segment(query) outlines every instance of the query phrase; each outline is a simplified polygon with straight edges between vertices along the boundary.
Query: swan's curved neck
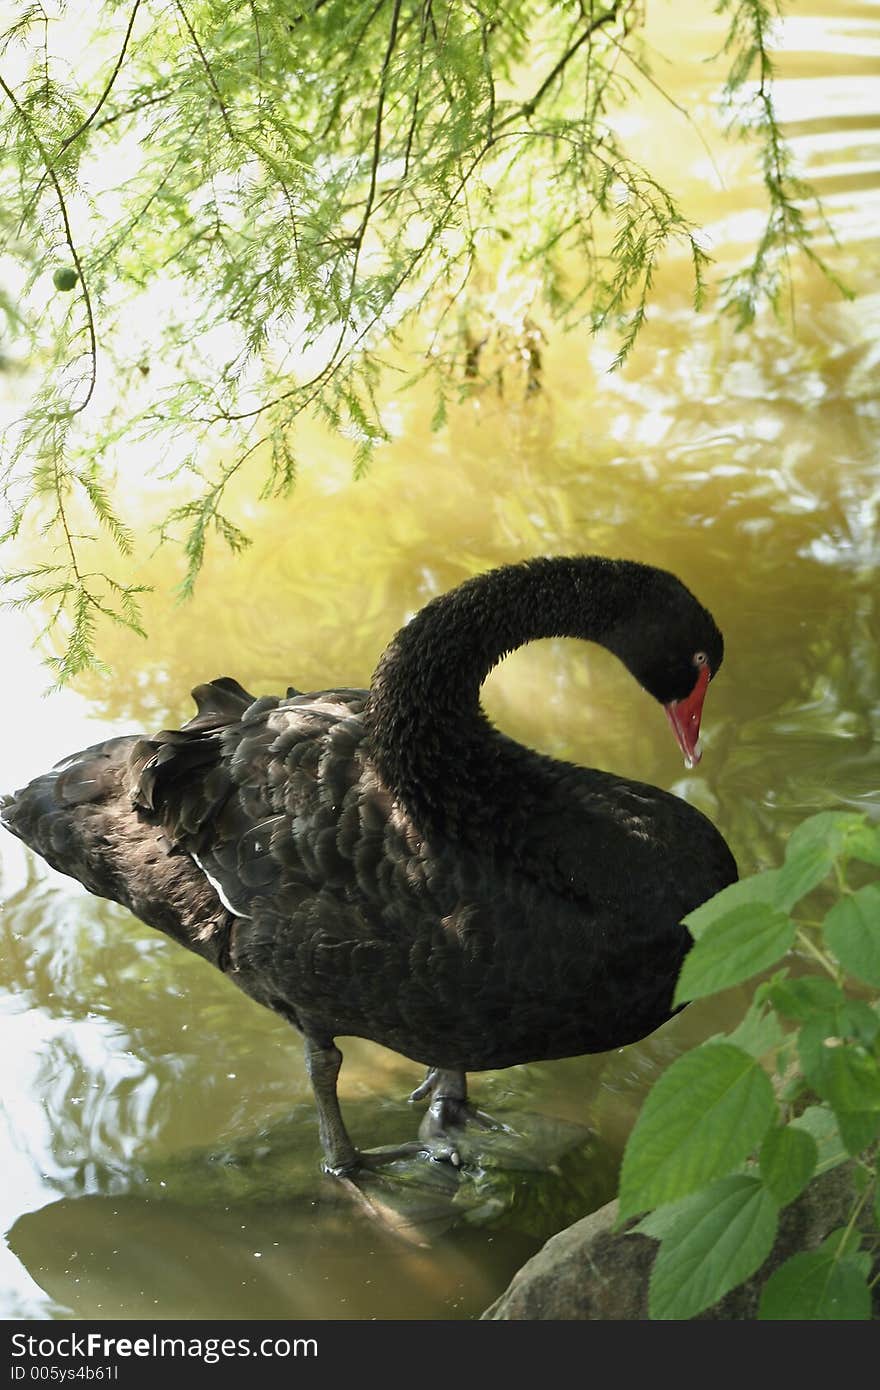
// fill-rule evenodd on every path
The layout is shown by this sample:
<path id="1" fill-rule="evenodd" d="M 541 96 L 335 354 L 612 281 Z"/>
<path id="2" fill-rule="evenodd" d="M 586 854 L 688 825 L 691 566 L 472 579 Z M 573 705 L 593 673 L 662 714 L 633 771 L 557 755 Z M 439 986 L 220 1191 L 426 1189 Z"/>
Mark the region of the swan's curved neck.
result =
<path id="1" fill-rule="evenodd" d="M 486 675 L 505 655 L 535 639 L 568 635 L 608 645 L 608 635 L 623 624 L 632 609 L 634 578 L 643 567 L 631 562 L 592 557 L 535 560 L 497 570 L 471 580 L 427 605 L 391 642 L 374 676 L 367 712 L 373 756 L 383 779 L 424 834 L 439 833 L 466 839 L 508 839 L 544 789 L 551 762 L 496 731 L 481 708 L 479 692 Z"/>

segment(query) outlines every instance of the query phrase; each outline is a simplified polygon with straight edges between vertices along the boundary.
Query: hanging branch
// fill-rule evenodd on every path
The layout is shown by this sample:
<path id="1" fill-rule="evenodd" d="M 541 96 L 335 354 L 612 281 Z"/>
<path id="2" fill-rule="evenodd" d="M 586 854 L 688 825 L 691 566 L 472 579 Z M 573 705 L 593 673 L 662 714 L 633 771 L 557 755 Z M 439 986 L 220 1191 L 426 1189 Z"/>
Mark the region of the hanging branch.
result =
<path id="1" fill-rule="evenodd" d="M 121 537 L 105 463 L 128 438 L 156 437 L 158 457 L 176 453 L 167 478 L 184 477 L 203 491 L 176 507 L 173 534 L 184 543 L 187 589 L 195 580 L 208 537 L 216 533 L 236 549 L 244 538 L 221 507 L 229 482 L 248 466 L 265 468 L 255 490 L 289 487 L 296 469 L 285 434 L 304 411 L 355 439 L 355 468 L 361 469 L 384 429 L 375 395 L 382 349 L 413 324 L 426 350 L 422 371 L 434 374 L 440 396 L 461 388 L 470 332 L 451 312 L 501 245 L 507 270 L 534 278 L 534 301 L 556 322 L 614 331 L 622 362 L 645 320 L 657 265 L 675 242 L 691 256 L 695 303 L 703 292 L 706 257 L 684 210 L 628 151 L 613 114 L 635 92 L 657 83 L 632 49 L 632 31 L 642 16 L 639 0 L 582 0 L 579 5 L 381 0 L 354 7 L 345 0 L 304 0 L 288 15 L 256 4 L 179 1 L 162 8 L 126 0 L 124 33 L 94 93 L 79 90 L 77 74 L 52 56 L 53 25 L 32 10 L 0 39 L 32 44 L 34 67 L 19 87 L 1 78 L 0 136 L 11 157 L 0 169 L 0 221 L 26 286 L 9 328 L 28 338 L 28 359 L 52 364 L 23 421 L 10 432 L 0 485 L 13 507 L 13 533 L 37 497 L 62 495 L 54 524 L 66 560 L 84 539 L 70 526 L 68 487 L 84 489 L 97 523 Z M 773 104 L 769 47 L 773 0 L 717 0 L 729 16 L 730 95 L 757 73 L 755 101 L 743 126 L 759 143 L 770 216 L 750 264 L 724 290 L 742 321 L 786 282 L 786 256 L 796 248 L 818 263 L 803 186 L 795 177 Z M 45 210 L 68 249 L 80 292 L 87 335 L 52 338 L 54 320 L 30 289 L 56 249 L 37 216 Z M 71 216 L 116 140 L 127 160 L 117 187 L 89 207 L 87 256 Z M 163 294 L 160 332 L 136 323 L 144 288 Z M 101 370 L 114 373 L 107 405 L 97 410 L 97 287 L 101 286 Z M 199 468 L 199 449 L 216 442 L 219 426 L 227 461 L 210 477 Z M 163 370 L 130 360 L 131 321 Z M 59 396 L 61 373 L 79 361 L 89 355 L 75 390 Z M 98 43 L 112 23 L 98 6 L 92 21 Z M 71 593 L 87 577 L 77 555 Z M 528 68 L 535 50 L 544 55 L 534 78 Z M 101 131 L 100 153 L 86 135 Z"/>
<path id="2" fill-rule="evenodd" d="M 26 128 L 44 163 L 47 175 L 54 189 L 63 224 L 65 239 L 75 267 L 84 302 L 89 343 L 90 370 L 88 387 L 84 399 L 76 406 L 60 412 L 50 412 L 50 419 L 70 418 L 85 411 L 93 395 L 97 378 L 97 339 L 91 298 L 84 274 L 82 262 L 73 235 L 65 195 L 52 161 L 38 132 L 4 78 L 0 74 L 0 89 L 13 107 L 19 119 Z"/>

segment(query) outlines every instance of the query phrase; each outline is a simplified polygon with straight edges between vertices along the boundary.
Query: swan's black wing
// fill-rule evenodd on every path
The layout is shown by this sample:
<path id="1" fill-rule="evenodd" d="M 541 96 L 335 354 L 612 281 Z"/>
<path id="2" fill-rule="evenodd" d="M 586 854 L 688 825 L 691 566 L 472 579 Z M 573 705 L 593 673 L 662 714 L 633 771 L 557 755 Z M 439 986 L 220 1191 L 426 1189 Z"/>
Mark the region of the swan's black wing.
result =
<path id="1" fill-rule="evenodd" d="M 492 874 L 475 853 L 456 846 L 430 847 L 396 806 L 368 757 L 363 712 L 368 692 L 343 688 L 285 699 L 261 698 L 243 711 L 198 690 L 199 713 L 189 726 L 142 743 L 134 753 L 135 799 L 143 815 L 156 822 L 174 846 L 197 864 L 236 920 L 231 954 L 233 978 L 246 992 L 320 1039 L 349 1034 L 372 1038 L 427 1063 L 450 1061 L 448 1049 L 474 1050 L 473 1032 L 484 1047 L 486 994 L 497 995 L 498 1028 L 510 1013 L 510 960 L 482 970 L 479 962 L 508 921 Z M 527 976 L 529 949 L 540 959 L 541 945 L 535 938 L 518 965 Z"/>
<path id="2" fill-rule="evenodd" d="M 138 745 L 132 758 L 134 804 L 161 825 L 175 847 L 192 855 L 237 916 L 251 918 L 255 901 L 267 895 L 296 898 L 299 884 L 312 892 L 325 884 L 331 891 L 342 892 L 357 871 L 351 859 L 352 840 L 370 817 L 367 794 L 355 795 L 364 769 L 359 751 L 365 732 L 360 718 L 368 692 L 348 689 L 252 699 L 242 705 L 233 681 L 223 680 L 195 688 L 198 714 L 180 730 L 167 731 Z M 386 819 L 389 801 L 383 794 L 380 821 Z"/>
<path id="3" fill-rule="evenodd" d="M 455 1035 L 452 1007 L 461 1000 L 461 930 L 468 922 L 466 880 L 472 894 L 481 874 L 474 854 L 451 849 L 438 859 L 394 804 L 367 756 L 363 718 L 367 691 L 342 689 L 283 699 L 261 698 L 243 710 L 228 699 L 222 682 L 197 690 L 199 713 L 188 726 L 141 742 L 133 753 L 134 798 L 142 816 L 160 826 L 176 851 L 189 856 L 236 919 L 231 956 L 233 978 L 246 992 L 290 1019 L 314 1037 L 354 1034 L 373 1038 L 426 1061 L 445 1060 L 431 1050 L 438 1030 Z"/>

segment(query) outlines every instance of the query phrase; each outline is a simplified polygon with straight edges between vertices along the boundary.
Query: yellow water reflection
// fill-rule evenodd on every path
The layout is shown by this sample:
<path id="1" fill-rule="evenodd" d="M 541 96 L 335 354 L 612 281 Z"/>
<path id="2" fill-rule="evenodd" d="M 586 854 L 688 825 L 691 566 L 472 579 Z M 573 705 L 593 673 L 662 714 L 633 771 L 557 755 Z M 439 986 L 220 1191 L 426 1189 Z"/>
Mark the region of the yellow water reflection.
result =
<path id="1" fill-rule="evenodd" d="M 20 678 L 3 683 L 9 762 L 18 781 L 107 728 L 155 728 L 188 716 L 191 685 L 227 673 L 258 692 L 366 683 L 387 640 L 419 605 L 473 572 L 533 554 L 578 551 L 628 556 L 674 569 L 715 613 L 728 644 L 725 667 L 706 704 L 704 762 L 686 775 L 663 719 L 609 656 L 568 642 L 542 643 L 515 655 L 489 679 L 485 703 L 506 732 L 549 752 L 672 788 L 711 814 L 747 872 L 774 862 L 791 827 L 818 807 L 880 807 L 880 627 L 876 570 L 880 556 L 878 211 L 880 16 L 873 5 L 801 3 L 780 59 L 779 101 L 807 176 L 816 180 L 842 241 L 834 265 L 858 296 L 848 304 L 815 272 L 798 268 L 796 332 L 766 316 L 744 336 L 710 312 L 693 317 L 683 262 L 666 266 L 645 335 L 622 373 L 604 375 L 610 345 L 548 334 L 540 392 L 526 393 L 521 372 L 509 366 L 503 394 L 489 386 L 451 410 L 447 430 L 432 435 L 429 392 L 386 392 L 393 437 L 362 481 L 351 482 L 346 447 L 310 426 L 296 440 L 301 480 L 288 501 L 254 502 L 245 478 L 237 496 L 254 546 L 237 561 L 213 548 L 191 604 L 173 603 L 174 557 L 148 553 L 158 498 L 127 478 L 128 512 L 143 528 L 141 580 L 156 586 L 146 605 L 149 643 L 121 631 L 105 634 L 103 653 L 117 674 L 81 680 L 75 694 L 40 702 L 19 627 L 12 629 Z M 2 843 L 4 1054 L 17 1062 L 3 1084 L 4 1170 L 14 1176 L 1 1208 L 11 1247 L 0 1264 L 4 1316 L 472 1316 L 491 1301 L 535 1242 L 516 1230 L 446 1235 L 430 1258 L 390 1246 L 337 1202 L 318 1174 L 313 1113 L 295 1036 L 191 957 L 19 855 Z M 578 1059 L 479 1078 L 475 1091 L 488 1108 L 514 1105 L 595 1126 L 609 1150 L 618 1153 L 647 1085 L 677 1052 L 734 1018 L 748 992 L 732 991 L 725 1015 L 695 1006 L 645 1043 L 606 1058 Z M 709 226 L 717 256 L 734 265 L 754 224 L 759 193 L 746 152 L 712 141 L 713 167 L 697 131 L 657 95 L 639 115 L 643 157 Z M 367 1044 L 348 1044 L 342 1082 L 356 1137 L 373 1142 L 373 1107 L 398 1138 L 416 1123 L 402 1099 L 418 1075 L 413 1065 Z M 291 1145 L 289 1177 L 269 1208 L 246 1188 L 218 1205 L 209 1178 L 230 1144 L 259 1147 L 282 1119 Z M 704 17 L 661 78 L 707 129 L 719 71 L 698 64 L 712 19 Z"/>

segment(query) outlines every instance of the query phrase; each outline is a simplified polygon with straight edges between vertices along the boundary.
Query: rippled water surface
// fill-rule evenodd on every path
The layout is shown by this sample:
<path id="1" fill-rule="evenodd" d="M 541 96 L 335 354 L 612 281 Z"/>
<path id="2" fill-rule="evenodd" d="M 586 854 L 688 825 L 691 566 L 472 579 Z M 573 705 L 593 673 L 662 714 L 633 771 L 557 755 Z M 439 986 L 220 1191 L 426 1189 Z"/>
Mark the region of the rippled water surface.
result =
<path id="1" fill-rule="evenodd" d="M 608 654 L 571 643 L 540 643 L 513 656 L 488 681 L 485 703 L 504 730 L 542 750 L 668 787 L 708 812 L 728 839 L 745 873 L 775 862 L 788 831 L 813 809 L 880 806 L 878 580 L 880 284 L 880 5 L 804 1 L 789 24 L 779 66 L 778 102 L 806 174 L 817 186 L 840 242 L 824 249 L 856 296 L 847 303 L 815 271 L 797 270 L 795 331 L 768 316 L 739 336 L 713 312 L 692 316 L 684 264 L 666 267 L 648 326 L 625 371 L 607 375 L 612 345 L 550 336 L 540 392 L 526 394 L 516 373 L 454 410 L 444 434 L 430 434 L 432 401 L 415 393 L 390 398 L 395 438 L 356 485 L 342 447 L 315 432 L 300 439 L 303 477 L 291 502 L 248 505 L 254 548 L 236 563 L 214 554 L 192 604 L 173 605 L 168 555 L 145 561 L 143 579 L 158 586 L 148 608 L 150 643 L 117 633 L 103 651 L 117 672 L 47 699 L 24 619 L 3 617 L 4 651 L 15 654 L 3 684 L 3 786 L 16 785 L 106 731 L 154 729 L 188 716 L 191 685 L 226 672 L 259 691 L 366 683 L 386 641 L 419 604 L 475 571 L 532 554 L 577 551 L 629 556 L 674 569 L 714 612 L 727 638 L 726 664 L 706 703 L 704 762 L 685 775 L 664 721 Z M 614 1053 L 475 1077 L 477 1101 L 531 1132 L 536 1168 L 571 1136 L 592 1136 L 551 1180 L 527 1177 L 507 1190 L 419 1193 L 405 1209 L 428 1243 L 417 1244 L 367 1214 L 319 1170 L 315 1117 L 296 1036 L 195 958 L 46 868 L 3 836 L 0 1013 L 2 1045 L 0 1317 L 474 1317 L 490 1303 L 549 1230 L 607 1200 L 621 1148 L 648 1084 L 677 1053 L 735 1019 L 746 994 L 690 1009 L 642 1044 Z M 644 162 L 671 183 L 710 232 L 721 268 L 734 266 L 755 229 L 759 195 L 747 152 L 710 136 L 715 168 L 695 130 L 709 132 L 719 70 L 698 61 L 717 46 L 717 21 L 680 3 L 689 25 L 658 77 L 695 118 L 691 125 L 659 97 L 628 115 Z M 356 1140 L 367 1145 L 412 1136 L 418 1118 L 404 1098 L 420 1078 L 418 1067 L 371 1044 L 347 1041 L 340 1094 Z M 158 502 L 131 480 L 131 509 L 148 527 Z M 653 34 L 661 51 L 671 7 L 658 5 Z"/>

